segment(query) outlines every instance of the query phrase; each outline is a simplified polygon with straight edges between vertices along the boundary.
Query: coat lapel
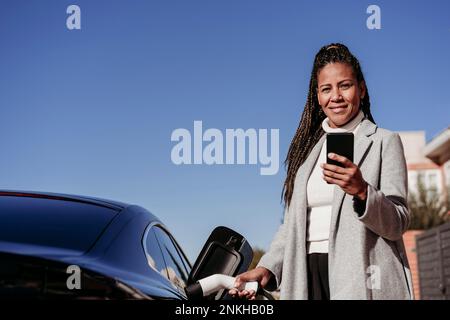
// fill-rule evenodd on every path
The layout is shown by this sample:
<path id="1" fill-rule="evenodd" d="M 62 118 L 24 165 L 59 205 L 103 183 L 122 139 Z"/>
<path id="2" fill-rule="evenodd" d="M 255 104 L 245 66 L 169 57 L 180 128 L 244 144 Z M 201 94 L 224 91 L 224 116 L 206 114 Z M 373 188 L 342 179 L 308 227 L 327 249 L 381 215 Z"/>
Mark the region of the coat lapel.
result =
<path id="1" fill-rule="evenodd" d="M 306 189 L 309 177 L 310 176 L 316 162 L 319 157 L 322 146 L 325 141 L 326 135 L 324 134 L 319 140 L 313 148 L 303 164 L 298 170 L 295 179 L 294 188 L 298 185 L 301 189 L 295 192 L 294 194 L 298 192 L 299 198 L 297 199 L 293 198 L 295 205 L 291 207 L 297 207 L 296 212 L 306 212 L 307 202 L 307 193 Z M 307 214 L 304 214 L 305 219 Z"/>
<path id="2" fill-rule="evenodd" d="M 306 188 L 308 180 L 311 174 L 316 162 L 318 158 L 323 144 L 326 139 L 326 134 L 323 134 L 322 136 L 313 148 L 310 153 L 303 165 L 299 169 L 297 174 L 296 179 L 299 179 L 298 185 L 302 187 L 304 202 L 307 205 L 306 198 Z"/>
<path id="3" fill-rule="evenodd" d="M 354 159 L 354 163 L 358 166 L 360 166 L 368 148 L 369 148 L 373 141 L 368 137 L 374 133 L 375 133 L 377 126 L 367 119 L 364 119 L 362 122 L 360 127 L 355 136 Z"/>
<path id="4" fill-rule="evenodd" d="M 360 167 L 365 157 L 367 151 L 371 145 L 373 141 L 368 137 L 373 134 L 376 130 L 377 126 L 369 120 L 365 118 L 362 122 L 354 138 L 354 163 L 359 167 Z M 346 194 L 339 186 L 335 185 L 334 192 L 334 196 L 332 206 L 333 210 L 331 219 L 330 232 L 330 240 L 334 238 L 339 218 L 340 210 L 345 194 Z"/>

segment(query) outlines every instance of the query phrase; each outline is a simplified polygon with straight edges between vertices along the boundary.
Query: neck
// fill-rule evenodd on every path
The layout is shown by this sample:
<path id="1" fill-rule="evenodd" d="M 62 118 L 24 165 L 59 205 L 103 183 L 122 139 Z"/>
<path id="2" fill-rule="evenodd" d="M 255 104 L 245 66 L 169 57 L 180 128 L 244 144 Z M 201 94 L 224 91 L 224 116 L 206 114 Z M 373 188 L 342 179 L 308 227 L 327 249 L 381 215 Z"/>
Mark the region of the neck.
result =
<path id="1" fill-rule="evenodd" d="M 361 122 L 364 118 L 364 114 L 361 109 L 351 120 L 349 120 L 346 124 L 342 124 L 344 125 L 338 127 L 333 124 L 330 124 L 329 118 L 325 118 L 322 123 L 322 128 L 323 128 L 325 132 L 353 132 L 355 129 Z"/>

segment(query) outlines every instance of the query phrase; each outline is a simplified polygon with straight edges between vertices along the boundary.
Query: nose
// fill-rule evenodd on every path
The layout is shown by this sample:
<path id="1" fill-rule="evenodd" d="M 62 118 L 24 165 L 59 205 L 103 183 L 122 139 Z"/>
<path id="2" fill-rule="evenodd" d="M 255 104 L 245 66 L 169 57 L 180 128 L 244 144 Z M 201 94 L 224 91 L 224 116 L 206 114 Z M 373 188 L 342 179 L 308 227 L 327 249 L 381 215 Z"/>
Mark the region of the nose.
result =
<path id="1" fill-rule="evenodd" d="M 338 89 L 336 88 L 332 90 L 331 99 L 332 102 L 337 102 L 341 100 L 342 98 L 342 97 Z"/>

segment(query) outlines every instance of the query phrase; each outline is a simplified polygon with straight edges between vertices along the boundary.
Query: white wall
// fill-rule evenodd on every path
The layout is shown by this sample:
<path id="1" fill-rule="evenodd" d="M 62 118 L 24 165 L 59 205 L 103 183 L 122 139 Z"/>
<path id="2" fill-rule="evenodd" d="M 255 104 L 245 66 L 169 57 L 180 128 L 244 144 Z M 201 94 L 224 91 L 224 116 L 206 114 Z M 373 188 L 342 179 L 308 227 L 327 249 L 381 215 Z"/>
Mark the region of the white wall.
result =
<path id="1" fill-rule="evenodd" d="M 421 175 L 426 189 L 428 190 L 434 188 L 436 189 L 439 194 L 443 193 L 442 178 L 441 169 L 425 169 L 423 170 L 408 170 L 408 186 L 409 192 L 417 193 L 417 175 Z"/>
<path id="2" fill-rule="evenodd" d="M 450 160 L 449 160 L 444 163 L 443 167 L 445 175 L 445 182 L 446 186 L 450 186 Z"/>

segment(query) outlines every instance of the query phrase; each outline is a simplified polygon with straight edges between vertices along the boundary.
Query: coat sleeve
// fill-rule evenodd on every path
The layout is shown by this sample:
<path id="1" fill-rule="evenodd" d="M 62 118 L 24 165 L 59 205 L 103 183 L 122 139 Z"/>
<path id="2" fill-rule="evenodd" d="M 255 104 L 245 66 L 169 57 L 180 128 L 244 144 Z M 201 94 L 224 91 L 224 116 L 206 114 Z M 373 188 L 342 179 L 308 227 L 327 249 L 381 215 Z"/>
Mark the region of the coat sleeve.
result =
<path id="1" fill-rule="evenodd" d="M 287 206 L 284 212 L 284 216 L 283 223 L 279 227 L 272 241 L 269 249 L 261 258 L 257 266 L 258 267 L 263 267 L 269 270 L 273 274 L 266 287 L 267 290 L 272 291 L 276 290 L 279 286 L 281 282 L 281 278 L 285 245 L 286 241 L 286 234 L 287 230 L 286 226 L 288 223 L 288 210 Z"/>
<path id="2" fill-rule="evenodd" d="M 379 190 L 370 184 L 368 184 L 367 200 L 363 203 L 354 198 L 354 206 L 359 220 L 365 224 L 370 230 L 382 237 L 394 241 L 399 240 L 408 227 L 410 219 L 407 201 L 407 170 L 402 143 L 398 133 L 393 133 L 384 140 L 382 146 Z"/>

